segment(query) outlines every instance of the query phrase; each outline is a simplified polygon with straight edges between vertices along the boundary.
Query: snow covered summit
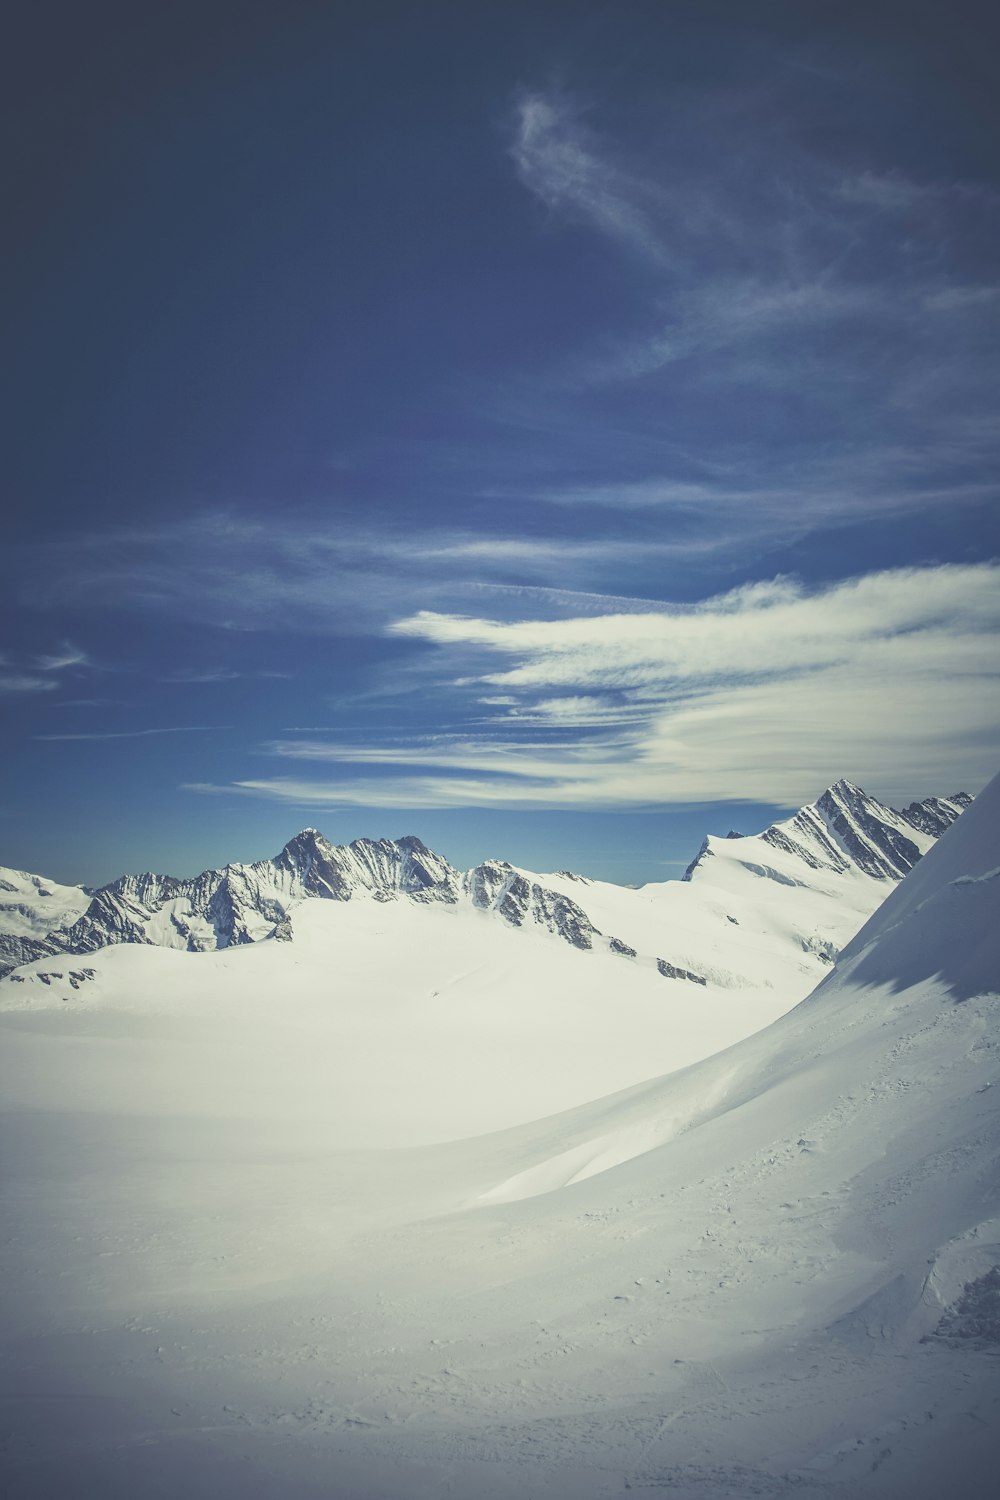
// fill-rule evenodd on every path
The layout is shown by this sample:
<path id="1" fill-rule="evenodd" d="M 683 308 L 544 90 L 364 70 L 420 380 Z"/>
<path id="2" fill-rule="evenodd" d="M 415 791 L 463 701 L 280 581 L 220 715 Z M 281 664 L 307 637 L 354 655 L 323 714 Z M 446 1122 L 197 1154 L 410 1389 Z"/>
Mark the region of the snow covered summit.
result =
<path id="1" fill-rule="evenodd" d="M 841 779 L 792 817 L 749 839 L 731 832 L 725 840 L 709 837 L 683 877 L 690 881 L 716 855 L 746 859 L 748 849 L 759 843 L 790 855 L 810 869 L 842 872 L 853 868 L 878 880 L 900 880 L 972 801 L 970 794 L 961 792 L 947 798 L 931 797 L 899 811 L 887 806 L 847 779 Z"/>

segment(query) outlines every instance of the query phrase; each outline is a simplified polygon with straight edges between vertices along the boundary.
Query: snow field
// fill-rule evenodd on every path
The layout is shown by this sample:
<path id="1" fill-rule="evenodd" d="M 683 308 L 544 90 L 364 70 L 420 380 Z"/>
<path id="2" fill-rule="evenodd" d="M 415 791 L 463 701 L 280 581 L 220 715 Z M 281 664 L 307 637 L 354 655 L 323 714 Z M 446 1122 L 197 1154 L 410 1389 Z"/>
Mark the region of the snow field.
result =
<path id="1" fill-rule="evenodd" d="M 698 1499 L 936 1500 L 960 1482 L 966 1500 L 994 1494 L 1000 1409 L 1000 1360 L 983 1311 L 1000 1253 L 998 939 L 989 901 L 1000 827 L 1000 781 L 989 788 L 854 939 L 837 968 L 803 1004 L 734 1045 L 656 1078 L 657 1020 L 672 1006 L 674 1060 L 717 1003 L 757 1002 L 754 993 L 664 980 L 644 967 L 445 909 L 431 914 L 402 904 L 364 907 L 364 938 L 327 926 L 363 909 L 312 902 L 294 942 L 192 956 L 125 947 L 94 956 L 95 978 L 67 997 L 29 984 L 4 1017 L 6 1284 L 11 1500 L 67 1495 L 392 1500 L 477 1496 L 490 1500 L 605 1500 L 633 1492 Z M 518 1124 L 491 1134 L 443 1139 L 441 1126 L 504 1113 Z M 585 1096 L 596 1065 L 627 1083 L 610 1097 Z M 609 1035 L 606 1009 L 619 973 L 621 1020 Z M 553 1099 L 546 1119 L 528 1119 L 534 1088 Z"/>

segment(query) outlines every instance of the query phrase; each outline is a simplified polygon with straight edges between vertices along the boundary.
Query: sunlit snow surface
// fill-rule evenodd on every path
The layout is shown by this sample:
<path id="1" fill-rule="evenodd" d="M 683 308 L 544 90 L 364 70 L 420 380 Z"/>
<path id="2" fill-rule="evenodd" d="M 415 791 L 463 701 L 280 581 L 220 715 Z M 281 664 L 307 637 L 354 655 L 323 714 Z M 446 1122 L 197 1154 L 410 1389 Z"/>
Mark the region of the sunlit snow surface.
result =
<path id="1" fill-rule="evenodd" d="M 454 1497 L 757 1496 L 992 1496 L 1000 1425 L 1000 1348 L 990 1272 L 1000 1261 L 998 942 L 1000 783 L 993 783 L 874 916 L 818 991 L 764 1031 L 682 1071 L 585 1104 L 588 1087 L 662 1072 L 706 1051 L 706 1010 L 732 1028 L 725 1004 L 760 1003 L 763 992 L 662 980 L 609 953 L 578 953 L 546 935 L 506 930 L 481 913 L 371 905 L 364 941 L 350 908 L 319 902 L 296 911 L 296 941 L 197 956 L 127 946 L 88 956 L 94 979 L 3 1016 L 8 1492 L 16 1500 L 53 1496 Z M 540 1098 L 564 1114 L 436 1147 L 419 1142 L 529 1116 Z M 602 926 L 593 886 L 581 903 Z M 392 954 L 373 968 L 373 942 Z"/>

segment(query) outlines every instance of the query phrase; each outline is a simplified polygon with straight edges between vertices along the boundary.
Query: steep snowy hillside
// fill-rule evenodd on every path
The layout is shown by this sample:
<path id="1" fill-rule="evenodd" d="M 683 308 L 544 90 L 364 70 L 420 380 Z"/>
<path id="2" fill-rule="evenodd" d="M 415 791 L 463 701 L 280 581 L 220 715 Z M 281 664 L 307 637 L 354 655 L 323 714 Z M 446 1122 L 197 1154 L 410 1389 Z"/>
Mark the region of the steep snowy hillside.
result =
<path id="1" fill-rule="evenodd" d="M 487 1500 L 607 1500 L 635 1492 L 707 1500 L 938 1500 L 958 1487 L 965 1500 L 993 1497 L 1000 1418 L 1000 1120 L 999 943 L 995 915 L 1000 819 L 999 779 L 897 888 L 806 1002 L 755 1036 L 684 1071 L 501 1134 L 426 1149 L 345 1151 L 328 1104 L 330 1057 L 306 1037 L 314 1068 L 284 1079 L 272 1035 L 250 1056 L 237 979 L 221 998 L 222 1026 L 208 1033 L 195 995 L 185 1029 L 155 1035 L 136 995 L 132 1012 L 71 1004 L 1 1017 L 7 1102 L 1 1135 L 6 1224 L 7 1482 L 10 1500 L 48 1500 L 67 1494 L 274 1500 L 428 1500 L 477 1494 Z M 121 968 L 122 997 L 151 963 L 237 975 L 294 956 L 297 945 L 261 944 L 192 960 L 147 948 L 110 948 L 92 963 Z M 564 954 L 580 973 L 621 973 L 610 954 L 588 954 L 469 912 L 482 940 Z M 382 1074 L 382 1101 L 404 1089 L 411 1104 L 440 1085 L 417 1055 Z M 488 1010 L 467 1009 L 481 1051 L 491 1058 L 507 1024 L 508 983 Z M 444 924 L 464 921 L 458 906 L 368 903 L 366 912 Z M 419 1035 L 414 994 L 402 994 L 385 1032 L 409 1018 Z M 347 917 L 344 904 L 312 903 L 306 922 Z M 290 1031 L 302 1023 L 296 996 L 279 992 Z M 144 1076 L 135 1078 L 136 1051 L 148 1041 Z M 554 1047 L 544 1063 L 558 1074 L 565 1052 Z M 482 947 L 489 973 L 502 952 Z"/>
<path id="2" fill-rule="evenodd" d="M 977 799 L 975 813 L 956 826 L 927 859 L 898 885 L 845 949 L 832 973 L 797 1007 L 765 1031 L 691 1069 L 581 1109 L 565 1122 L 548 1122 L 538 1128 L 563 1140 L 579 1132 L 590 1154 L 585 1167 L 564 1180 L 578 1180 L 668 1142 L 695 1124 L 729 1113 L 768 1093 L 776 1081 L 813 1074 L 818 1056 L 827 1061 L 846 1025 L 850 1047 L 869 1043 L 874 1032 L 879 1050 L 891 1021 L 907 1027 L 908 1006 L 925 999 L 935 1006 L 934 1025 L 954 1012 L 939 1010 L 943 997 L 954 1003 L 1000 991 L 1000 935 L 994 922 L 1000 876 L 1000 776 Z M 531 1170 L 531 1193 L 563 1185 L 562 1168 L 550 1174 L 548 1158 Z M 522 1184 L 507 1184 L 505 1196 L 516 1197 Z M 601 1132 L 591 1141 L 593 1119 L 601 1121 Z M 617 1123 L 613 1139 L 605 1133 L 609 1119 Z M 898 1051 L 900 1037 L 893 1035 L 892 1047 Z M 907 1006 L 896 997 L 908 994 Z"/>

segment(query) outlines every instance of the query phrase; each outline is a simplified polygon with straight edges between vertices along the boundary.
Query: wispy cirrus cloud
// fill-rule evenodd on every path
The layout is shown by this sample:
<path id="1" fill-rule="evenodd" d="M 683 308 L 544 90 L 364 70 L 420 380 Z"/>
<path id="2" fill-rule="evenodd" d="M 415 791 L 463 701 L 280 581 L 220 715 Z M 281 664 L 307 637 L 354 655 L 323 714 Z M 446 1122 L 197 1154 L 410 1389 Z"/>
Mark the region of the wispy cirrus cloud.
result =
<path id="1" fill-rule="evenodd" d="M 976 790 L 991 774 L 1000 736 L 1000 567 L 979 565 L 893 570 L 812 590 L 788 578 L 744 587 L 697 605 L 652 613 L 511 622 L 425 613 L 399 621 L 394 628 L 437 649 L 440 670 L 489 711 L 478 731 L 420 737 L 373 745 L 347 745 L 340 740 L 284 739 L 262 747 L 270 757 L 327 770 L 326 777 L 258 776 L 234 782 L 229 790 L 287 801 L 391 807 L 503 806 L 624 807 L 729 796 L 781 803 L 810 796 L 845 772 L 889 796 L 958 779 Z"/>
<path id="2" fill-rule="evenodd" d="M 996 568 L 909 569 L 866 576 L 812 592 L 788 578 L 746 585 L 698 605 L 643 614 L 611 615 L 583 619 L 505 622 L 424 613 L 395 623 L 392 630 L 438 644 L 482 647 L 492 654 L 516 658 L 516 664 L 483 673 L 481 680 L 500 687 L 585 685 L 590 682 L 633 688 L 656 682 L 722 677 L 731 682 L 741 678 L 813 669 L 846 659 L 857 647 L 887 641 L 912 641 L 914 633 L 930 632 L 920 643 L 926 651 L 946 621 L 949 640 L 961 621 L 963 637 L 989 646 L 991 632 L 1000 625 Z"/>
<path id="3" fill-rule="evenodd" d="M 7 693 L 34 693 L 51 691 L 57 687 L 57 683 L 51 679 L 39 677 L 29 673 L 17 672 L 0 672 L 0 692 Z"/>
<path id="4" fill-rule="evenodd" d="M 718 126 L 705 99 L 664 109 L 655 146 L 601 136 L 598 112 L 564 94 L 540 91 L 519 101 L 511 146 L 521 182 L 557 220 L 588 229 L 615 254 L 625 245 L 643 250 L 647 263 L 645 317 L 632 306 L 621 330 L 597 325 L 575 350 L 526 380 L 523 397 L 497 393 L 498 420 L 530 436 L 547 417 L 552 443 L 575 417 L 587 453 L 601 435 L 615 460 L 555 476 L 520 476 L 497 494 L 528 485 L 539 498 L 693 511 L 707 499 L 716 504 L 713 557 L 734 556 L 751 541 L 759 553 L 819 531 L 889 515 L 925 517 L 944 506 L 974 508 L 997 498 L 1000 428 L 989 394 L 1000 380 L 1000 292 L 992 249 L 1000 232 L 1000 196 L 985 182 L 920 180 L 892 165 L 851 170 L 811 148 L 808 136 L 760 128 L 756 97 L 722 99 Z M 699 470 L 712 459 L 731 471 L 720 477 Z M 692 535 L 703 536 L 707 526 L 693 520 Z"/>
<path id="5" fill-rule="evenodd" d="M 115 730 L 111 731 L 37 734 L 32 737 L 37 741 L 58 742 L 104 741 L 126 739 L 137 739 L 168 734 L 201 733 L 231 729 L 232 725 L 182 725 L 178 726 L 162 726 L 133 730 Z"/>
<path id="6" fill-rule="evenodd" d="M 344 524 L 329 526 L 314 516 L 288 516 L 278 532 L 270 523 L 221 510 L 172 520 L 170 524 L 109 530 L 21 549 L 16 562 L 24 603 L 39 609 L 56 606 L 98 611 L 116 610 L 200 623 L 235 632 L 277 629 L 308 634 L 379 633 L 393 614 L 431 604 L 455 607 L 490 589 L 515 601 L 526 592 L 547 596 L 562 609 L 603 577 L 609 566 L 650 576 L 657 561 L 688 554 L 684 538 L 566 536 L 562 524 L 524 536 L 503 528 L 502 516 L 492 530 L 406 524 L 384 529 Z M 237 675 L 237 669 L 215 666 L 172 669 L 165 677 L 178 683 L 219 682 Z M 282 671 L 239 669 L 238 675 L 281 677 Z"/>
<path id="7" fill-rule="evenodd" d="M 292 674 L 282 671 L 260 670 L 246 671 L 221 667 L 209 668 L 196 668 L 177 668 L 163 677 L 165 682 L 181 685 L 211 685 L 243 679 L 272 680 L 288 680 Z"/>
<path id="8" fill-rule="evenodd" d="M 94 666 L 85 652 L 67 644 L 60 649 L 50 652 L 23 654 L 13 659 L 8 656 L 0 655 L 0 693 L 18 694 L 23 693 L 32 694 L 52 692 L 60 686 L 58 674 L 68 669 Z"/>
<path id="9" fill-rule="evenodd" d="M 588 222 L 620 243 L 664 265 L 669 261 L 668 251 L 649 212 L 658 195 L 653 185 L 615 165 L 596 142 L 592 142 L 580 114 L 568 99 L 527 92 L 517 101 L 511 154 L 523 184 L 553 211 Z"/>

